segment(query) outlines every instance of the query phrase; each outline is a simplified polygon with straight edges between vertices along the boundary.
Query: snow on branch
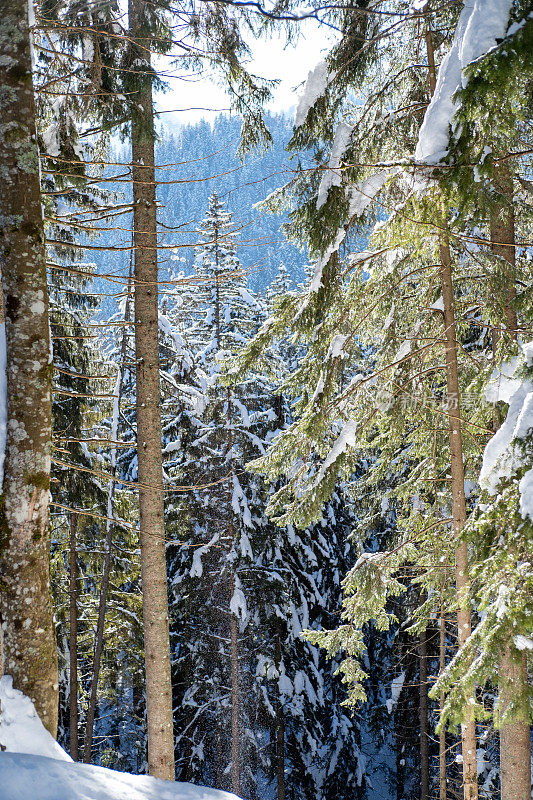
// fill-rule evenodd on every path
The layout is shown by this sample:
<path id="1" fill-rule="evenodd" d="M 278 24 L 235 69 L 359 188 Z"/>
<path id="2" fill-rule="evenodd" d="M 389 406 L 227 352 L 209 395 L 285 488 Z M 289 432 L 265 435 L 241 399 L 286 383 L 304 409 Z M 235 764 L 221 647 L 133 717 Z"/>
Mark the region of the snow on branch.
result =
<path id="1" fill-rule="evenodd" d="M 322 60 L 311 70 L 305 83 L 303 92 L 299 100 L 296 112 L 294 127 L 300 127 L 305 121 L 310 109 L 315 103 L 325 92 L 328 84 L 329 74 L 328 68 L 326 62 Z"/>
<path id="2" fill-rule="evenodd" d="M 461 12 L 450 51 L 443 60 L 439 69 L 435 91 L 424 116 L 415 153 L 415 160 L 431 165 L 438 164 L 448 153 L 450 130 L 460 103 L 453 98 L 456 92 L 468 84 L 464 71 L 469 64 L 488 53 L 505 35 L 508 27 L 512 0 L 467 0 Z"/>

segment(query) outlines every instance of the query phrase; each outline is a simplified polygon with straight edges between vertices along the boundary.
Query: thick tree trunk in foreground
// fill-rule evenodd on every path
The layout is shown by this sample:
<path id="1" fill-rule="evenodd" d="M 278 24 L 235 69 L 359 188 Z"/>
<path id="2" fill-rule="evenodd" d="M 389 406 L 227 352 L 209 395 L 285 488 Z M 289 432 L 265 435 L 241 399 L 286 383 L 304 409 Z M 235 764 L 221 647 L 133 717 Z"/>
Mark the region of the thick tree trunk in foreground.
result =
<path id="1" fill-rule="evenodd" d="M 420 635 L 419 660 L 420 665 L 419 702 L 420 728 L 420 772 L 421 776 L 420 791 L 420 800 L 429 800 L 429 764 L 428 741 L 428 699 L 427 676 L 427 638 L 426 631 L 422 631 Z"/>
<path id="2" fill-rule="evenodd" d="M 511 723 L 503 724 L 500 729 L 500 766 L 501 800 L 531 800 L 531 766 L 530 725 L 524 721 L 516 721 Z M 502 712 L 508 707 L 527 683 L 527 670 L 525 654 L 519 653 L 513 646 L 509 645 L 504 653 L 500 668 L 500 700 Z"/>
<path id="3" fill-rule="evenodd" d="M 517 338 L 517 315 L 513 303 L 516 293 L 514 273 L 515 269 L 515 225 L 513 207 L 513 175 L 506 160 L 497 169 L 494 182 L 496 190 L 500 192 L 503 200 L 500 206 L 495 206 L 490 216 L 492 251 L 509 264 L 508 279 L 504 280 L 506 296 L 504 300 L 505 304 L 505 322 L 508 335 L 513 339 Z M 500 729 L 500 766 L 501 800 L 531 800 L 531 760 L 530 727 L 526 720 L 517 720 L 502 725 Z M 510 641 L 503 654 L 500 664 L 500 702 L 502 715 L 509 707 L 515 698 L 520 696 L 527 688 L 528 678 L 525 654 L 519 652 Z M 501 333 L 495 331 L 493 337 L 495 347 Z"/>
<path id="4" fill-rule="evenodd" d="M 78 761 L 78 653 L 77 640 L 78 636 L 77 623 L 78 619 L 77 612 L 77 553 L 76 549 L 77 543 L 77 516 L 71 512 L 69 520 L 70 533 L 69 548 L 69 653 L 70 659 L 69 686 L 70 752 L 73 761 Z"/>
<path id="5" fill-rule="evenodd" d="M 5 304 L 7 359 L 7 440 L 2 502 L 0 512 L 1 608 L 5 673 L 13 675 L 14 686 L 32 699 L 45 726 L 55 738 L 57 727 L 58 703 L 57 656 L 50 589 L 49 562 L 50 539 L 49 522 L 50 451 L 51 443 L 51 376 L 46 265 L 32 78 L 28 4 L 15 0 L 2 0 L 0 22 L 0 50 L 3 60 L 0 111 L 3 133 L 0 137 L 0 161 L 2 168 L 0 191 L 0 254 Z"/>
<path id="6" fill-rule="evenodd" d="M 149 774 L 174 781 L 174 751 L 166 562 L 165 555 L 159 364 L 157 233 L 152 88 L 150 77 L 139 73 L 141 87 L 135 98 L 137 108 L 132 117 L 131 143 L 132 154 L 134 243 L 134 299 L 136 370 L 136 401 L 142 586 L 145 656 Z M 144 62 L 148 69 L 150 40 L 141 32 L 148 30 L 148 21 L 144 19 L 146 4 L 140 0 L 130 0 L 129 7 L 130 34 L 134 42 L 134 62 Z"/>

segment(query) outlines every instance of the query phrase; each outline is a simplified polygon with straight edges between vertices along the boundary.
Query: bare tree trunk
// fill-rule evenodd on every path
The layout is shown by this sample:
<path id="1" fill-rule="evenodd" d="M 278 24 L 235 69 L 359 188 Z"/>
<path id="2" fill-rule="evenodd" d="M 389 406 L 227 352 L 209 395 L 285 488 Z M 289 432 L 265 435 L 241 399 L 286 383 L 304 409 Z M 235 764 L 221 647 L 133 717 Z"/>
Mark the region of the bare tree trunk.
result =
<path id="1" fill-rule="evenodd" d="M 449 242 L 446 236 L 441 233 L 439 245 L 441 262 L 441 284 L 443 300 L 445 336 L 448 416 L 451 468 L 452 508 L 452 528 L 455 538 L 459 535 L 466 521 L 466 502 L 464 486 L 464 473 L 460 399 L 458 373 L 457 347 L 451 260 Z M 471 634 L 471 617 L 469 604 L 470 584 L 468 568 L 467 542 L 463 541 L 455 549 L 455 579 L 459 605 L 457 613 L 458 637 L 458 648 L 463 646 Z M 478 800 L 475 720 L 468 716 L 461 728 L 464 800 Z"/>
<path id="2" fill-rule="evenodd" d="M 449 239 L 442 229 L 439 233 L 440 272 L 443 303 L 446 367 L 448 420 L 450 449 L 452 502 L 452 530 L 456 539 L 466 522 L 466 502 L 464 486 L 464 473 L 460 399 L 455 314 L 455 301 L 452 274 L 452 265 Z M 458 636 L 458 645 L 460 649 L 471 634 L 471 617 L 469 603 L 470 586 L 467 544 L 463 541 L 455 549 L 455 579 L 459 605 L 457 614 Z M 475 720 L 468 717 L 461 730 L 464 800 L 478 800 Z M 432 32 L 428 21 L 426 29 L 426 40 L 428 63 L 428 72 L 430 95 L 434 94 L 436 83 L 436 75 Z"/>
<path id="3" fill-rule="evenodd" d="M 105 621 L 111 566 L 111 555 L 113 532 L 114 528 L 112 520 L 114 506 L 116 462 L 117 450 L 115 445 L 111 452 L 111 462 L 110 466 L 111 478 L 109 482 L 107 508 L 106 534 L 104 546 L 104 559 L 99 599 L 99 604 L 90 695 L 87 713 L 83 759 L 84 763 L 90 763 L 97 701 L 98 684 L 104 640 Z M 118 439 L 118 427 L 123 384 L 127 354 L 128 329 L 126 324 L 122 336 L 119 366 L 114 393 L 111 433 L 111 438 L 115 443 Z M 130 322 L 130 315 L 131 267 L 126 301 L 124 319 L 125 323 Z"/>
<path id="4" fill-rule="evenodd" d="M 165 551 L 159 367 L 157 234 L 152 90 L 150 80 L 145 78 L 143 87 L 138 91 L 137 105 L 140 111 L 132 116 L 132 147 L 135 257 L 134 262 L 135 294 L 136 399 L 142 583 L 145 657 L 149 774 L 169 780 L 174 780 L 174 753 L 166 562 Z M 134 38 L 142 28 L 144 5 L 140 0 L 130 0 L 129 8 L 130 28 Z M 145 52 L 138 47 L 135 54 L 150 65 Z M 142 45 L 149 48 L 149 42 L 145 39 Z"/>
<path id="5" fill-rule="evenodd" d="M 443 726 L 439 734 L 439 800 L 447 800 L 446 767 L 446 731 Z M 444 612 L 441 610 L 440 627 L 439 658 L 439 672 L 442 676 L 445 668 L 445 632 L 446 634 Z M 445 701 L 445 695 L 441 692 L 439 700 L 439 704 L 440 712 L 443 712 Z"/>
<path id="6" fill-rule="evenodd" d="M 505 301 L 505 313 L 507 333 L 513 340 L 517 338 L 517 315 L 513 304 L 516 294 L 514 274 L 515 268 L 515 224 L 513 206 L 513 176 L 507 161 L 503 161 L 497 169 L 494 182 L 496 190 L 504 197 L 501 205 L 493 208 L 490 221 L 492 250 L 509 264 L 509 271 Z M 500 764 L 501 800 L 531 800 L 531 760 L 530 727 L 526 719 L 502 724 L 500 730 Z M 524 693 L 528 685 L 527 663 L 524 655 L 510 642 L 506 647 L 500 663 L 500 698 L 501 714 L 505 713 L 516 697 Z M 500 336 L 500 332 L 494 330 L 493 337 L 494 350 Z"/>
<path id="7" fill-rule="evenodd" d="M 427 638 L 426 631 L 422 631 L 420 635 L 419 662 L 420 666 L 419 699 L 420 727 L 420 771 L 421 775 L 420 792 L 420 796 L 421 800 L 429 800 L 429 764 L 428 741 L 428 700 L 427 677 Z"/>
<path id="8" fill-rule="evenodd" d="M 129 0 L 129 20 L 134 62 L 144 64 L 145 73 L 139 72 L 140 87 L 135 97 L 136 109 L 132 116 L 131 129 L 133 192 L 135 304 L 136 402 L 140 525 L 141 533 L 141 563 L 145 657 L 149 773 L 156 777 L 174 781 L 174 748 L 165 539 L 160 401 L 160 366 L 159 361 L 157 232 L 153 105 L 151 77 L 146 73 L 150 68 L 150 22 L 147 16 L 148 5 L 142 0 Z"/>
<path id="9" fill-rule="evenodd" d="M 241 736 L 240 711 L 240 677 L 239 644 L 238 640 L 239 632 L 239 624 L 237 618 L 230 608 L 230 652 L 231 686 L 231 770 L 232 790 L 234 794 L 241 795 Z M 232 460 L 233 435 L 232 422 L 231 389 L 229 386 L 226 391 L 227 413 L 227 449 L 228 458 Z M 228 510 L 229 514 L 228 535 L 230 549 L 234 539 L 234 528 L 232 515 L 231 498 L 234 480 L 230 480 L 228 487 Z M 232 571 L 230 583 L 230 602 L 235 590 L 235 575 Z M 220 347 L 219 331 L 217 331 L 217 347 Z M 219 306 L 219 296 L 217 291 L 216 305 Z"/>
<path id="10" fill-rule="evenodd" d="M 70 684 L 69 693 L 70 741 L 70 755 L 74 761 L 78 761 L 78 658 L 77 639 L 78 635 L 77 624 L 77 554 L 76 550 L 77 518 L 75 514 L 71 513 L 69 519 L 70 536 L 69 541 L 69 637 L 70 669 L 69 680 Z"/>
<path id="11" fill-rule="evenodd" d="M 105 618 L 106 612 L 111 560 L 112 526 L 108 519 L 104 549 L 104 560 L 100 590 L 98 617 L 95 639 L 95 646 L 91 684 L 91 688 L 87 713 L 83 759 L 84 763 L 91 763 L 91 756 L 94 726 L 96 711 L 98 683 L 104 639 Z M 111 482 L 110 498 L 114 492 L 114 482 Z"/>
<path id="12" fill-rule="evenodd" d="M 286 795 L 285 778 L 285 733 L 283 707 L 280 698 L 279 685 L 276 683 L 276 704 L 275 708 L 276 714 L 276 765 L 277 787 L 277 800 L 285 800 Z M 279 629 L 276 634 L 276 651 L 275 655 L 278 674 L 280 674 L 281 656 L 281 642 Z"/>
<path id="13" fill-rule="evenodd" d="M 505 299 L 505 312 L 507 333 L 513 338 L 517 338 L 517 315 L 513 303 L 516 297 L 515 274 L 516 257 L 515 252 L 515 224 L 513 204 L 513 177 L 508 162 L 504 161 L 497 168 L 494 181 L 495 188 L 504 197 L 507 202 L 493 208 L 491 212 L 490 224 L 491 230 L 491 247 L 493 252 L 509 264 L 509 279 L 507 283 L 507 291 Z M 500 333 L 495 331 L 497 339 Z"/>
<path id="14" fill-rule="evenodd" d="M 32 79 L 30 32 L 28 15 L 31 5 L 15 0 L 2 0 L 0 23 L 0 49 L 2 53 L 2 98 L 0 109 L 2 129 L 10 134 L 0 136 L 0 161 L 2 168 L 0 210 L 0 253 L 6 317 L 7 381 L 7 441 L 0 515 L 1 620 L 3 629 L 4 671 L 13 676 L 13 685 L 31 698 L 44 725 L 55 738 L 57 730 L 58 704 L 58 678 L 57 655 L 50 588 L 49 561 L 50 541 L 49 506 L 51 432 L 51 377 L 49 325 L 46 263 Z"/>
<path id="15" fill-rule="evenodd" d="M 238 643 L 239 625 L 236 616 L 230 612 L 230 637 L 231 659 L 231 764 L 232 792 L 240 796 L 241 788 L 241 766 L 240 743 L 241 736 L 240 715 L 239 662 L 239 648 Z"/>

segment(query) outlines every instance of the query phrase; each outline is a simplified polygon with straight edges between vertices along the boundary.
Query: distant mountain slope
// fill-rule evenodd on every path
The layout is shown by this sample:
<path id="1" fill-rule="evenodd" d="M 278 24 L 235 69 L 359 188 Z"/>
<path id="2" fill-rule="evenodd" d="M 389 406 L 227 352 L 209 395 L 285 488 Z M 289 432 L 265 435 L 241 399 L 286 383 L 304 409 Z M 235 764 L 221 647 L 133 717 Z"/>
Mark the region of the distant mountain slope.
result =
<path id="1" fill-rule="evenodd" d="M 167 226 L 184 226 L 183 233 L 168 233 L 168 239 L 182 244 L 195 242 L 195 228 L 207 209 L 207 199 L 214 190 L 233 213 L 235 221 L 243 226 L 241 235 L 240 260 L 250 270 L 249 285 L 256 291 L 263 291 L 276 275 L 279 263 L 283 262 L 294 279 L 299 282 L 304 276 L 303 268 L 307 257 L 285 240 L 280 230 L 284 218 L 266 214 L 253 206 L 289 179 L 291 166 L 284 148 L 293 129 L 288 118 L 281 116 L 270 116 L 267 121 L 274 139 L 273 148 L 261 156 L 254 154 L 248 156 L 242 165 L 236 156 L 241 122 L 237 117 L 218 116 L 213 126 L 206 122 L 185 127 L 176 135 L 164 139 L 157 148 L 158 164 L 170 164 L 192 161 L 166 170 L 160 170 L 159 179 L 163 181 L 177 179 L 186 181 L 178 184 L 161 184 L 158 189 L 158 197 L 163 205 L 161 220 Z M 189 249 L 182 254 L 187 265 L 192 264 L 193 253 Z"/>
<path id="2" fill-rule="evenodd" d="M 242 165 L 236 154 L 241 123 L 237 117 L 218 116 L 213 124 L 203 122 L 164 132 L 157 147 L 159 219 L 161 223 L 160 275 L 164 281 L 180 270 L 191 273 L 194 257 L 194 245 L 198 239 L 196 229 L 207 209 L 209 196 L 215 189 L 234 216 L 235 223 L 241 227 L 238 255 L 248 274 L 249 287 L 262 293 L 275 277 L 282 261 L 296 284 L 303 280 L 306 255 L 285 239 L 280 229 L 286 218 L 265 213 L 254 206 L 289 179 L 291 166 L 284 148 L 293 130 L 290 120 L 280 114 L 266 118 L 274 141 L 271 149 L 262 155 L 250 154 Z M 121 217 L 110 223 L 122 229 L 100 235 L 97 245 L 126 248 L 103 252 L 88 250 L 86 260 L 97 263 L 98 272 L 126 276 L 129 268 L 131 236 L 128 232 L 129 217 Z M 119 203 L 132 197 L 125 168 L 114 167 L 114 174 L 123 176 L 115 183 L 108 183 L 107 188 L 118 193 Z M 97 290 L 104 292 L 120 291 L 120 286 L 97 280 Z M 102 313 L 106 315 L 114 310 L 110 301 L 102 303 Z M 127 162 L 129 155 L 125 149 L 116 159 Z"/>

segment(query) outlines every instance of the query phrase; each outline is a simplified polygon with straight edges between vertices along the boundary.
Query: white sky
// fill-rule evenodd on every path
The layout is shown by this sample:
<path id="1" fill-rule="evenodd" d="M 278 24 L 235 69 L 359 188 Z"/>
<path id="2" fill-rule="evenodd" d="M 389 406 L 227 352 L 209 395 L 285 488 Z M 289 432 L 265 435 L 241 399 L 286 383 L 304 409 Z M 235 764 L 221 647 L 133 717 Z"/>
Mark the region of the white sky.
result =
<path id="1" fill-rule="evenodd" d="M 280 37 L 251 41 L 253 60 L 247 67 L 252 73 L 263 77 L 281 79 L 274 91 L 274 99 L 268 108 L 274 112 L 287 111 L 296 105 L 299 92 L 296 88 L 306 79 L 309 72 L 332 46 L 332 30 L 325 27 L 321 27 L 314 21 L 300 22 L 302 33 L 298 40 L 287 47 L 285 37 Z M 163 114 L 160 118 L 163 125 L 170 126 L 195 122 L 201 119 L 211 119 L 217 114 L 216 110 L 228 109 L 229 101 L 222 88 L 206 78 L 191 77 L 169 79 L 170 89 L 164 94 L 157 94 L 157 109 L 170 112 L 174 109 L 185 109 L 200 108 L 209 110 L 190 110 Z"/>

